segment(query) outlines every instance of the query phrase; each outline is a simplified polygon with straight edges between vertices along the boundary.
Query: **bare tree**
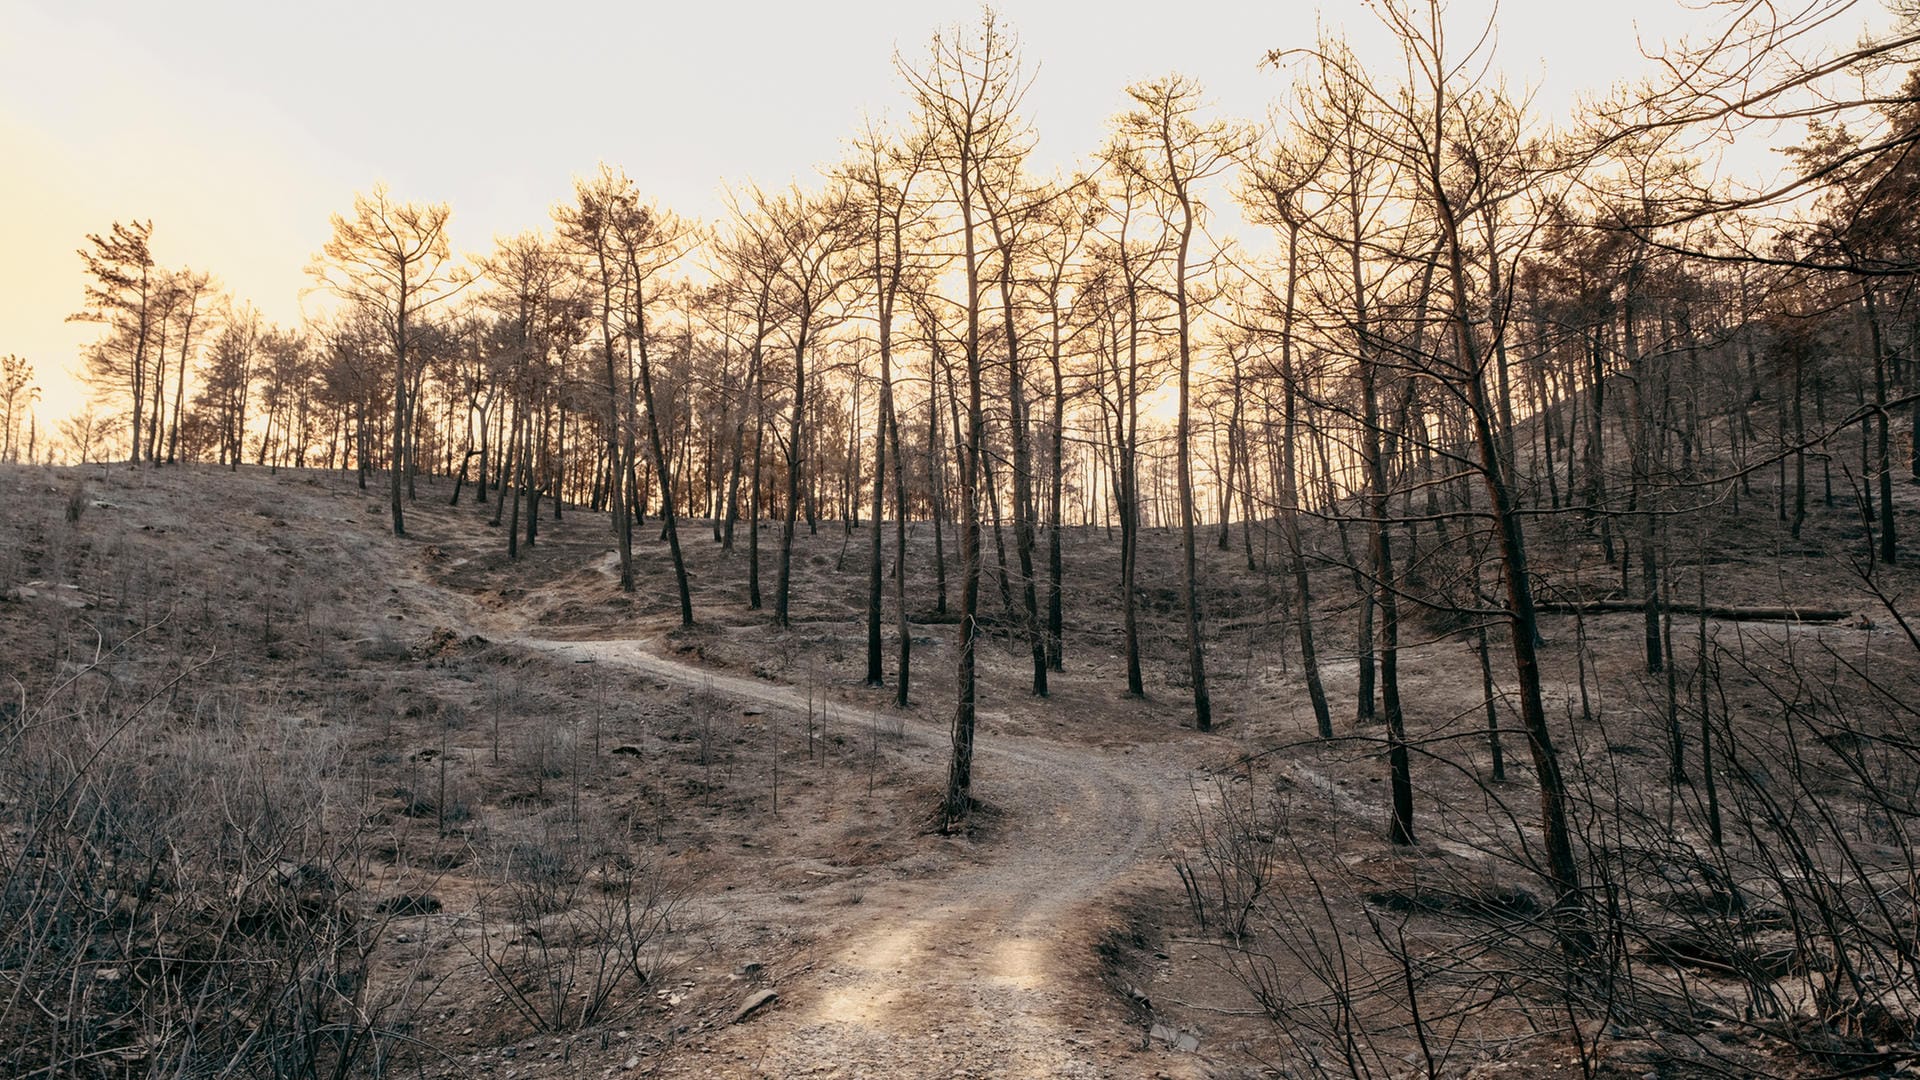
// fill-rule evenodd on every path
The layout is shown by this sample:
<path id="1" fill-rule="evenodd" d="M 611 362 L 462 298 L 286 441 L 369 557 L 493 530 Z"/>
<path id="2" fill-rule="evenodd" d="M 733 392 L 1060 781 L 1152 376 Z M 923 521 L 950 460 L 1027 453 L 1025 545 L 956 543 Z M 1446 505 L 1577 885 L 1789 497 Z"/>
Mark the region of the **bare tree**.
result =
<path id="1" fill-rule="evenodd" d="M 689 582 L 680 545 L 671 469 L 660 422 L 661 406 L 654 389 L 654 370 L 647 316 L 659 273 L 689 252 L 695 239 L 690 229 L 671 214 L 643 202 L 630 179 L 604 165 L 594 179 L 576 182 L 576 205 L 555 211 L 562 235 L 580 255 L 600 304 L 598 309 L 609 399 L 609 455 L 614 461 L 615 486 L 626 484 L 625 498 L 615 497 L 615 522 L 621 545 L 621 588 L 632 589 L 631 516 L 626 504 L 643 513 L 644 503 L 636 482 L 633 441 L 638 411 L 644 410 L 651 470 L 660 480 L 664 531 L 673 561 L 683 626 L 693 622 Z M 624 379 L 615 364 L 616 354 L 625 358 Z M 614 328 L 616 316 L 621 324 L 617 342 Z"/>
<path id="2" fill-rule="evenodd" d="M 93 460 L 94 451 L 104 442 L 116 436 L 121 423 L 116 417 L 99 415 L 90 403 L 73 416 L 58 422 L 58 432 L 77 464 L 86 464 Z"/>
<path id="3" fill-rule="evenodd" d="M 977 691 L 975 664 L 981 560 L 980 486 L 984 440 L 981 341 L 982 287 L 981 231 L 995 203 L 980 188 L 1022 156 L 1031 135 L 1017 113 L 1027 85 L 1017 42 L 989 8 L 972 34 L 955 28 L 935 33 L 923 67 L 915 67 L 896 55 L 896 65 L 915 101 L 919 122 L 929 141 L 932 166 L 944 183 L 946 201 L 957 213 L 965 294 L 958 304 L 965 314 L 964 356 L 967 393 L 966 429 L 960 460 L 963 577 L 957 665 L 957 698 L 952 727 L 952 753 L 941 817 L 948 829 L 964 824 L 972 806 L 972 765 Z"/>
<path id="4" fill-rule="evenodd" d="M 752 211 L 737 216 L 737 226 L 755 234 L 754 248 L 770 267 L 777 325 L 791 351 L 793 380 L 784 453 L 787 467 L 779 573 L 775 597 L 775 623 L 789 625 L 792 550 L 806 460 L 808 364 L 823 332 L 845 315 L 834 308 L 834 301 L 850 283 L 842 257 L 861 242 L 862 234 L 844 185 L 811 195 L 796 187 L 778 195 L 751 187 Z"/>
<path id="5" fill-rule="evenodd" d="M 1369 542 L 1366 567 L 1353 560 L 1355 585 L 1360 595 L 1360 682 L 1356 713 L 1362 724 L 1376 717 L 1374 675 L 1377 661 L 1379 717 L 1386 722 L 1391 796 L 1388 836 L 1397 844 L 1414 843 L 1414 811 L 1410 756 L 1398 683 L 1399 592 L 1389 515 L 1393 412 L 1381 408 L 1399 377 L 1387 306 L 1400 290 L 1417 290 L 1419 255 L 1382 261 L 1378 251 L 1417 249 L 1419 220 L 1394 205 L 1401 166 L 1380 133 L 1382 112 L 1349 51 L 1338 41 L 1321 44 L 1317 77 L 1300 87 L 1298 133 L 1306 160 L 1316 162 L 1302 191 L 1310 201 L 1307 235 L 1316 242 L 1325 271 L 1311 279 L 1322 292 L 1319 303 L 1337 319 L 1338 333 L 1329 344 L 1350 362 L 1357 403 L 1340 406 L 1356 425 L 1359 464 L 1365 475 L 1364 521 Z"/>
<path id="6" fill-rule="evenodd" d="M 108 235 L 89 234 L 87 240 L 93 250 L 78 250 L 90 280 L 85 289 L 85 306 L 68 320 L 106 325 L 108 333 L 87 353 L 89 377 L 97 389 L 129 398 L 131 443 L 128 464 L 139 464 L 143 414 L 150 375 L 148 350 L 155 331 L 156 304 L 159 281 L 150 247 L 152 223 L 136 221 L 126 225 L 115 221 Z"/>
<path id="7" fill-rule="evenodd" d="M 195 406 L 197 411 L 211 415 L 220 448 L 219 461 L 236 471 L 244 455 L 244 437 L 264 331 L 257 312 L 248 304 L 229 310 L 223 317 L 221 331 L 216 335 Z"/>
<path id="8" fill-rule="evenodd" d="M 1297 445 L 1300 434 L 1299 414 L 1301 375 L 1298 369 L 1297 327 L 1301 260 L 1300 239 L 1306 220 L 1300 201 L 1301 189 L 1324 162 L 1308 154 L 1303 157 L 1296 148 L 1281 143 L 1247 170 L 1241 197 L 1254 220 L 1284 233 L 1285 241 L 1276 316 L 1280 353 L 1277 374 L 1281 384 L 1281 430 L 1279 434 L 1278 509 L 1294 587 L 1296 623 L 1304 677 L 1320 738 L 1333 737 L 1330 712 L 1321 677 L 1313 629 L 1312 592 L 1299 523 L 1300 496 Z"/>
<path id="9" fill-rule="evenodd" d="M 1046 356 L 1051 378 L 1051 413 L 1047 420 L 1047 480 L 1048 590 L 1045 652 L 1047 666 L 1054 671 L 1064 671 L 1063 539 L 1066 463 L 1068 393 L 1065 361 L 1086 326 L 1073 324 L 1071 294 L 1074 276 L 1091 229 L 1093 186 L 1083 177 L 1073 177 L 1043 198 L 1036 210 L 1039 221 L 1034 246 L 1034 288 L 1047 329 Z"/>
<path id="10" fill-rule="evenodd" d="M 207 327 L 202 304 L 211 304 L 218 295 L 219 289 L 211 274 L 183 269 L 170 275 L 170 284 L 179 299 L 174 312 L 180 326 L 175 336 L 178 352 L 172 416 L 167 445 L 166 460 L 170 465 L 177 460 L 180 429 L 184 416 L 187 377 L 199 339 Z"/>
<path id="11" fill-rule="evenodd" d="M 912 190 L 926 167 L 927 141 L 922 138 L 890 139 L 871 124 L 855 146 L 858 157 L 846 169 L 847 184 L 855 191 L 866 234 L 864 248 L 875 308 L 875 337 L 879 360 L 879 414 L 874 431 L 872 508 L 873 526 L 869 556 L 866 681 L 869 686 L 884 686 L 881 627 L 883 495 L 890 451 L 893 464 L 895 524 L 894 599 L 899 642 L 896 705 L 908 707 L 912 643 L 906 603 L 906 533 L 909 510 L 907 480 L 894 393 L 894 339 L 902 288 L 925 274 L 924 259 L 909 251 L 908 238 L 925 220 L 925 207 Z"/>
<path id="12" fill-rule="evenodd" d="M 568 290 L 569 278 L 564 257 L 538 233 L 528 232 L 496 240 L 494 252 L 483 262 L 484 271 L 495 287 L 489 300 L 506 324 L 512 360 L 506 381 L 508 405 L 516 413 L 512 441 L 518 443 L 516 477 L 502 476 L 501 489 L 514 488 L 514 509 L 508 531 L 508 557 L 517 557 L 520 509 L 523 498 L 528 502 L 528 543 L 537 535 L 537 488 L 534 437 L 545 440 L 547 406 L 554 392 L 553 358 L 557 352 L 563 354 L 579 312 Z"/>
<path id="13" fill-rule="evenodd" d="M 1489 378 L 1496 343 L 1487 338 L 1504 324 L 1486 320 L 1482 297 L 1501 297 L 1493 272 L 1504 253 L 1471 244 L 1467 226 L 1490 200 L 1509 198 L 1519 178 L 1512 161 L 1493 163 L 1474 154 L 1487 133 L 1475 129 L 1489 114 L 1473 108 L 1476 87 L 1468 81 L 1481 67 L 1474 60 L 1489 38 L 1480 33 L 1466 55 L 1451 54 L 1441 6 L 1395 1 L 1375 9 L 1399 41 L 1412 76 L 1399 110 L 1385 109 L 1418 202 L 1436 233 L 1446 315 L 1454 352 L 1444 376 L 1464 401 L 1478 451 L 1478 470 L 1493 515 L 1507 591 L 1507 612 L 1521 714 L 1539 786 L 1546 866 L 1565 943 L 1571 952 L 1583 952 L 1592 945 L 1583 925 L 1585 905 L 1568 816 L 1566 787 L 1546 716 L 1537 652 L 1539 632 L 1527 557 L 1524 515 L 1515 490 L 1514 467 Z"/>
<path id="14" fill-rule="evenodd" d="M 18 461 L 17 438 L 21 424 L 21 410 L 30 408 L 39 395 L 39 389 L 34 383 L 34 367 L 25 358 L 11 354 L 0 358 L 0 460 Z"/>
<path id="15" fill-rule="evenodd" d="M 1164 365 L 1157 362 L 1154 348 L 1163 311 L 1154 277 L 1158 264 L 1168 256 L 1168 236 L 1154 225 L 1166 219 L 1153 204 L 1153 194 L 1138 168 L 1119 166 L 1114 184 L 1102 188 L 1097 240 L 1075 290 L 1094 327 L 1103 423 L 1110 448 L 1112 497 L 1120 528 L 1119 582 L 1128 695 L 1145 696 L 1136 580 L 1143 502 L 1140 493 L 1141 402 L 1164 382 Z M 1115 139 L 1102 152 L 1109 163 L 1134 151 Z"/>
<path id="16" fill-rule="evenodd" d="M 1136 104 L 1119 122 L 1121 137 L 1136 150 L 1119 158 L 1137 171 L 1166 198 L 1177 216 L 1170 224 L 1174 237 L 1172 261 L 1178 396 L 1175 448 L 1182 548 L 1182 572 L 1189 672 L 1196 727 L 1203 732 L 1212 729 L 1212 708 L 1206 677 L 1196 565 L 1195 508 L 1191 456 L 1192 337 L 1195 314 L 1190 284 L 1193 239 L 1205 209 L 1194 186 L 1229 167 L 1245 144 L 1246 136 L 1223 121 L 1201 122 L 1197 117 L 1203 105 L 1197 82 L 1175 75 L 1131 86 L 1127 92 Z"/>
<path id="17" fill-rule="evenodd" d="M 356 194 L 350 216 L 331 216 L 332 236 L 310 263 L 307 271 L 322 288 L 377 315 L 393 360 L 390 502 L 393 534 L 405 536 L 401 491 L 403 475 L 411 466 L 407 436 L 409 429 L 409 351 L 421 331 L 421 314 L 455 294 L 469 278 L 453 261 L 446 228 L 451 212 L 446 204 L 394 203 L 384 185 L 376 185 L 369 194 Z"/>

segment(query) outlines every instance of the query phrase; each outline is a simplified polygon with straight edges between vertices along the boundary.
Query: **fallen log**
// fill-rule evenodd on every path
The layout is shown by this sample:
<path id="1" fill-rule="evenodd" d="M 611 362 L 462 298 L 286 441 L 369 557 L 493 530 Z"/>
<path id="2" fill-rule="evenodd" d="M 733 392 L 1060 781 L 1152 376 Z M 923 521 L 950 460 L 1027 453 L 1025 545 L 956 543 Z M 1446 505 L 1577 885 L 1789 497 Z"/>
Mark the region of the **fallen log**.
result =
<path id="1" fill-rule="evenodd" d="M 1677 616 L 1702 616 L 1729 621 L 1768 621 L 1825 624 L 1838 623 L 1852 616 L 1852 611 L 1842 609 L 1778 606 L 1701 605 L 1688 603 L 1672 603 L 1664 607 Z M 1611 599 L 1596 599 L 1581 601 L 1542 601 L 1536 605 L 1540 613 L 1564 614 L 1637 614 L 1645 611 L 1645 601 Z"/>

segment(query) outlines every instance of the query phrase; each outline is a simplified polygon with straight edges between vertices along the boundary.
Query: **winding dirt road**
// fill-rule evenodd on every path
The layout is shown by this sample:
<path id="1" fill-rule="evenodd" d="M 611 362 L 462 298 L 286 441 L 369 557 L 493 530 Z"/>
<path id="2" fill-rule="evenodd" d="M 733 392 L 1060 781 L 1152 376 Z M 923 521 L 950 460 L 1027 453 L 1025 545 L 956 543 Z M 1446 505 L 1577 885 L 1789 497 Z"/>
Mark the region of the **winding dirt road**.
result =
<path id="1" fill-rule="evenodd" d="M 810 964 L 780 981 L 778 1004 L 746 1022 L 702 1034 L 700 1052 L 668 1054 L 652 1072 L 660 1076 L 1025 1077 L 1203 1076 L 1204 1061 L 1146 1045 L 1140 1018 L 1102 980 L 1097 947 L 1125 887 L 1162 872 L 1163 839 L 1189 795 L 1193 770 L 1212 740 L 1189 732 L 1135 751 L 1006 734 L 1006 714 L 984 708 L 979 715 L 975 790 L 995 811 L 988 838 L 967 844 L 956 868 L 938 875 L 865 878 L 857 902 L 806 910 L 807 926 L 819 943 Z M 550 638 L 531 631 L 519 613 L 446 589 L 419 571 L 394 583 L 432 617 L 566 661 L 593 660 L 666 682 L 801 715 L 809 711 L 808 695 L 802 689 L 710 668 L 662 654 L 654 637 Z M 896 713 L 908 753 L 942 774 L 951 743 L 943 709 L 923 715 Z"/>
<path id="2" fill-rule="evenodd" d="M 1187 791 L 1189 752 L 1136 754 L 991 733 L 997 716 L 983 711 L 976 761 L 987 796 L 1001 810 L 1004 832 L 977 848 L 979 859 L 937 878 L 872 882 L 857 905 L 834 914 L 828 953 L 797 981 L 780 986 L 778 1007 L 749 1023 L 722 1029 L 693 1060 L 667 1061 L 665 1075 L 1085 1077 L 1149 1075 L 1178 1064 L 1159 1054 L 1135 1056 L 1143 1036 L 1101 986 L 1093 947 L 1113 893 L 1158 859 L 1158 833 Z M 808 698 L 793 688 L 705 669 L 662 656 L 643 640 L 552 640 L 521 636 L 518 642 L 563 659 L 602 662 L 768 707 L 805 712 Z M 907 716 L 905 738 L 941 760 L 949 737 L 942 725 Z"/>

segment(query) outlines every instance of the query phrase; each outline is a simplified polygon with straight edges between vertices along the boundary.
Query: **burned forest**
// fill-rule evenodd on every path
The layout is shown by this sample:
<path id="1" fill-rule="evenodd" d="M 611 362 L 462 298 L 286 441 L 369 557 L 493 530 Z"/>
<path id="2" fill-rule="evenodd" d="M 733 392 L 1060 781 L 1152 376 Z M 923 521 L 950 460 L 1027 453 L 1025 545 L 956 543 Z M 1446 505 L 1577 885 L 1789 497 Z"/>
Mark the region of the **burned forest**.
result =
<path id="1" fill-rule="evenodd" d="M 305 226 L 298 300 L 244 295 L 245 273 L 185 266 L 195 221 L 123 216 L 68 240 L 58 265 L 78 356 L 23 355 L 0 333 L 0 1074 L 24 1078 L 747 1077 L 1891 1077 L 1920 1071 L 1920 9 L 1910 2 L 1692 5 L 1564 113 L 1538 102 L 1493 10 L 1377 0 L 1292 41 L 1215 31 L 1266 86 L 1266 114 L 1233 116 L 1195 71 L 1100 88 L 1106 124 L 1068 159 L 1041 139 L 1047 55 L 1001 10 L 902 35 L 874 104 L 804 176 L 725 181 L 714 210 L 668 206 L 639 170 L 554 164 L 543 216 L 482 242 L 453 203 L 372 181 Z"/>

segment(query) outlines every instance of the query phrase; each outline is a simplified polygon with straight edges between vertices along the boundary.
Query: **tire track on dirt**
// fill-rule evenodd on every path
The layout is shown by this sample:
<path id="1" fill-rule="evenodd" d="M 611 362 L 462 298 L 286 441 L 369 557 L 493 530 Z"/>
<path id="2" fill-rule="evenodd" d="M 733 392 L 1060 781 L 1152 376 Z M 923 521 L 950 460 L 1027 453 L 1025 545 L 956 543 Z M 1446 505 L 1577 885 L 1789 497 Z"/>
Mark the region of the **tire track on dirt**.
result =
<path id="1" fill-rule="evenodd" d="M 1178 761 L 1157 763 L 1098 748 L 992 734 L 1001 714 L 983 711 L 976 750 L 977 786 L 999 810 L 1004 832 L 976 849 L 980 859 L 932 879 L 873 882 L 857 908 L 838 909 L 830 950 L 800 982 L 781 987 L 783 1006 L 752 1024 L 725 1029 L 711 1040 L 716 1053 L 685 1065 L 703 1076 L 729 1060 L 738 1075 L 881 1075 L 1101 1077 L 1115 1075 L 1115 1056 L 1139 1044 L 1138 1031 L 1116 1022 L 1116 1009 L 1103 1007 L 1094 950 L 1104 914 L 1101 902 L 1154 858 L 1157 831 L 1185 788 L 1187 769 Z M 673 683 L 802 714 L 810 705 L 796 688 L 709 670 L 660 655 L 647 640 L 556 640 L 516 634 L 515 643 L 567 660 L 605 662 Z M 901 715 L 907 742 L 944 760 L 949 734 L 942 725 L 911 715 Z"/>
<path id="2" fill-rule="evenodd" d="M 1203 754 L 1192 733 L 1138 753 L 1004 733 L 1006 713 L 983 708 L 978 714 L 975 790 L 996 810 L 989 839 L 975 843 L 964 865 L 935 877 L 867 880 L 860 904 L 819 911 L 821 951 L 804 973 L 781 984 L 779 1006 L 750 1022 L 704 1035 L 706 1053 L 668 1055 L 655 1076 L 1112 1077 L 1139 1074 L 1142 1033 L 1101 983 L 1095 947 L 1108 924 L 1114 892 L 1147 872 L 1159 854 L 1158 836 L 1188 795 L 1191 766 Z M 683 662 L 658 651 L 659 637 L 543 638 L 506 610 L 489 608 L 416 572 L 393 583 L 425 616 L 560 660 L 605 662 L 660 681 L 804 716 L 810 701 L 802 689 Z M 947 724 L 888 708 L 901 723 L 906 746 L 943 768 L 951 746 Z M 816 692 L 811 706 L 851 704 Z"/>

